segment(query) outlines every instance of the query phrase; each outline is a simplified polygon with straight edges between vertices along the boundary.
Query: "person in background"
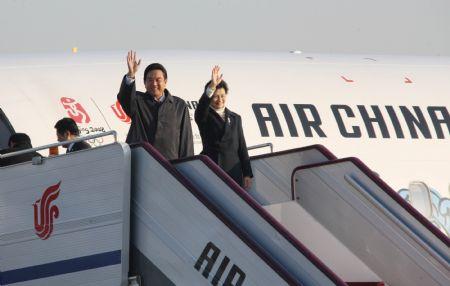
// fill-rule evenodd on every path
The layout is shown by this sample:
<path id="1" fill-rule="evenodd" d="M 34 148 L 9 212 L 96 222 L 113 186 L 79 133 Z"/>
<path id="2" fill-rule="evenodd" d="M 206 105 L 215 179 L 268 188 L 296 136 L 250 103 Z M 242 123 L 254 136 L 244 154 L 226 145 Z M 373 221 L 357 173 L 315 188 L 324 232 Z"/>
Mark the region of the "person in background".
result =
<path id="1" fill-rule="evenodd" d="M 202 139 L 203 149 L 201 153 L 208 156 L 215 162 L 239 184 L 247 190 L 251 187 L 253 175 L 246 144 L 243 131 L 241 117 L 237 114 L 229 110 L 226 106 L 228 91 L 228 85 L 222 78 L 220 71 L 220 67 L 216 66 L 212 69 L 211 80 L 206 84 L 204 92 L 199 101 L 195 114 L 195 120 L 199 128 L 200 134 Z"/>
<path id="2" fill-rule="evenodd" d="M 132 120 L 126 141 L 128 143 L 148 142 L 154 146 L 159 152 L 169 160 L 192 156 L 193 154 L 193 139 L 188 106 L 181 98 L 174 96 L 166 89 L 167 81 L 167 72 L 163 65 L 157 63 L 153 63 L 146 67 L 144 74 L 145 93 L 136 91 L 135 76 L 139 68 L 141 61 L 136 59 L 136 52 L 130 51 L 127 55 L 127 60 L 128 72 L 123 78 L 117 98 L 126 113 Z"/>
<path id="3" fill-rule="evenodd" d="M 62 142 L 67 141 L 74 140 L 78 138 L 80 134 L 79 128 L 74 120 L 70 118 L 62 118 L 56 123 L 54 127 L 56 130 L 56 134 L 58 142 Z M 63 145 L 64 148 L 67 148 L 66 153 L 69 153 L 82 150 L 91 148 L 90 144 L 84 141 L 79 141 L 81 142 L 77 142 Z"/>
<path id="4" fill-rule="evenodd" d="M 16 133 L 11 135 L 8 141 L 8 149 L 3 149 L 5 150 L 0 151 L 1 154 L 5 154 L 24 150 L 33 148 L 32 146 L 30 137 L 24 133 Z M 31 152 L 23 154 L 17 155 L 10 157 L 0 159 L 0 167 L 7 166 L 30 161 L 35 157 L 41 157 L 40 153 L 34 152 Z"/>

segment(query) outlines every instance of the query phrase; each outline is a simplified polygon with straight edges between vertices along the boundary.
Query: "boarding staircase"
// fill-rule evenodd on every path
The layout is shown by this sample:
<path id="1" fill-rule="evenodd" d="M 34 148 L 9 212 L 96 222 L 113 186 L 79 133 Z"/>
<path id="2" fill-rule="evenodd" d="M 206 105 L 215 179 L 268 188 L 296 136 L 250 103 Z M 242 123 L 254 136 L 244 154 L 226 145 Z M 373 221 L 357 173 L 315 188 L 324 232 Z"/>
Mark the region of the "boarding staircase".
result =
<path id="1" fill-rule="evenodd" d="M 404 201 L 357 159 L 337 159 L 327 150 L 319 145 L 253 157 L 254 185 L 246 192 L 226 175 L 218 166 L 204 155 L 168 162 L 149 144 L 125 145 L 113 139 L 113 143 L 88 150 L 40 159 L 0 169 L 0 285 L 166 285 L 340 285 L 365 286 L 374 285 L 450 285 L 448 239 Z M 34 151 L 67 143 L 63 142 L 29 150 Z M 79 139 L 91 139 L 97 136 L 115 136 L 114 132 Z"/>
<path id="2" fill-rule="evenodd" d="M 301 241 L 338 275 L 346 281 L 383 281 L 388 285 L 450 285 L 450 239 L 413 208 L 366 166 L 360 160 L 353 158 L 338 159 L 321 144 L 307 147 L 252 157 L 252 165 L 255 176 L 255 183 L 249 193 L 258 202 L 295 236 Z"/>
<path id="3" fill-rule="evenodd" d="M 83 285 L 126 285 L 128 281 L 130 203 L 130 174 L 131 154 L 128 144 L 115 143 L 85 151 L 44 158 L 36 157 L 33 161 L 0 168 L 0 285 L 62 285 L 66 286 Z M 60 144 L 50 144 L 42 148 L 58 146 Z M 30 151 L 43 149 L 37 148 Z"/>

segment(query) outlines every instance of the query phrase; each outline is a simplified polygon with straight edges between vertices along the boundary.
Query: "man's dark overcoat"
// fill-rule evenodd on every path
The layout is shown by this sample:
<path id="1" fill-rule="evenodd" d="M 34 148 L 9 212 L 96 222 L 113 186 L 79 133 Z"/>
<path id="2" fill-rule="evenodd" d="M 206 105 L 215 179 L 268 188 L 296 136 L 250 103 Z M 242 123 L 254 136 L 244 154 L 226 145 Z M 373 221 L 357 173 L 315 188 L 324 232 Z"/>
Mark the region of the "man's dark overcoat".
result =
<path id="1" fill-rule="evenodd" d="M 192 156 L 193 154 L 193 141 L 189 110 L 185 101 L 180 98 L 171 95 L 167 89 L 165 91 L 165 100 L 161 103 L 157 102 L 153 97 L 147 93 L 136 91 L 136 87 L 135 82 L 128 85 L 124 76 L 117 98 L 127 115 L 131 118 L 132 122 L 126 140 L 127 143 L 148 142 L 154 146 L 159 152 L 169 160 Z"/>

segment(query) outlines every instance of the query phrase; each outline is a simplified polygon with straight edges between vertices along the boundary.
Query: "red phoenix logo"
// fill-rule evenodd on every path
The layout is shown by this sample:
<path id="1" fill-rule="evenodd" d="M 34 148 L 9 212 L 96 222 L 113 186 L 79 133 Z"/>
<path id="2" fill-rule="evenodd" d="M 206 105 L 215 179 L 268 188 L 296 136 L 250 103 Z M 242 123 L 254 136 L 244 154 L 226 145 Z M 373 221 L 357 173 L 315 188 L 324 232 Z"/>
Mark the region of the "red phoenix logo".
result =
<path id="1" fill-rule="evenodd" d="M 57 206 L 51 204 L 59 195 L 60 191 L 60 187 L 61 181 L 55 185 L 51 186 L 45 190 L 41 198 L 36 201 L 33 205 L 34 209 L 34 226 L 36 231 L 36 235 L 43 240 L 45 240 L 49 238 L 53 230 L 53 220 L 59 217 L 59 210 Z"/>
<path id="2" fill-rule="evenodd" d="M 89 116 L 85 110 L 82 105 L 75 100 L 71 98 L 66 97 L 62 97 L 60 100 L 63 106 L 67 111 L 68 115 L 77 123 L 79 124 L 84 123 L 88 123 L 91 121 Z"/>
<path id="3" fill-rule="evenodd" d="M 119 102 L 120 101 L 116 101 L 116 103 L 112 105 L 111 106 L 112 109 L 114 113 L 121 121 L 126 123 L 129 124 L 131 123 L 131 119 L 124 111 L 122 107 Z"/>

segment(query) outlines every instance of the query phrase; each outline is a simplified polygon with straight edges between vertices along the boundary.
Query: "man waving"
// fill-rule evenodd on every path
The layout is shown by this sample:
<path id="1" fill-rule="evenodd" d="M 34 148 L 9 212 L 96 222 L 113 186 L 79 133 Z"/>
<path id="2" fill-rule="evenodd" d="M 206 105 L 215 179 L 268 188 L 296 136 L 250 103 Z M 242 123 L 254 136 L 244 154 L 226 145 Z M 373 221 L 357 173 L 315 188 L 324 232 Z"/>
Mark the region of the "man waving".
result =
<path id="1" fill-rule="evenodd" d="M 128 72 L 124 77 L 117 98 L 126 113 L 132 120 L 126 141 L 128 143 L 132 143 L 145 141 L 150 143 L 163 155 L 169 160 L 174 159 L 181 158 L 193 155 L 193 141 L 189 110 L 185 101 L 178 97 L 174 96 L 166 89 L 167 81 L 167 72 L 163 65 L 157 63 L 153 63 L 147 66 L 144 72 L 145 93 L 136 91 L 135 76 L 139 68 L 141 61 L 136 59 L 136 52 L 128 51 L 127 58 Z"/>

